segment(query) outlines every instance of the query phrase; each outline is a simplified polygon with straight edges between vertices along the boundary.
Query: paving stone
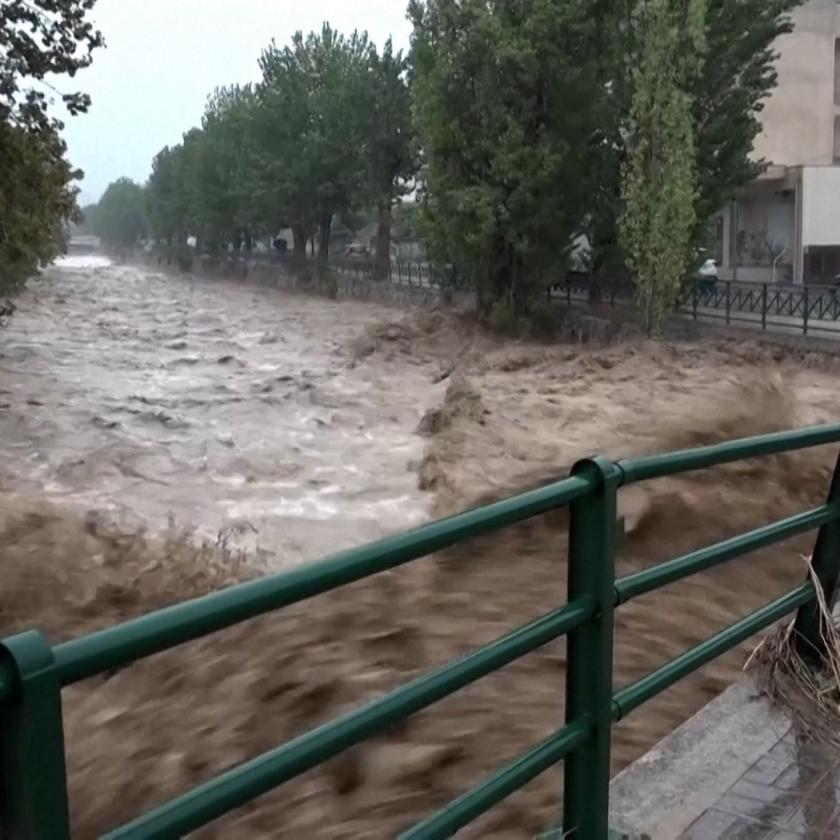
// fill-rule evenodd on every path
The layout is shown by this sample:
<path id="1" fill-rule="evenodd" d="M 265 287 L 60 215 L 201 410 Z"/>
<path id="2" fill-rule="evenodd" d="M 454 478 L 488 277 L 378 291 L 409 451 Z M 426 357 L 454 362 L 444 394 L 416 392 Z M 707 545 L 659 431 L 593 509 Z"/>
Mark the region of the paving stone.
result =
<path id="1" fill-rule="evenodd" d="M 713 837 L 718 837 L 740 819 L 736 815 L 713 810 L 709 810 L 704 813 L 688 830 L 681 835 L 681 840 L 706 840 Z"/>
<path id="2" fill-rule="evenodd" d="M 759 759 L 753 767 L 743 776 L 743 780 L 760 784 L 773 785 L 792 768 L 796 766 L 791 760 L 786 757 L 774 756 L 768 754 Z"/>
<path id="3" fill-rule="evenodd" d="M 702 713 L 640 763 L 638 773 L 624 772 L 623 806 L 634 818 L 627 828 L 658 826 L 651 834 L 657 840 L 840 840 L 840 750 L 810 741 L 795 732 L 786 719 L 780 722 L 775 711 L 740 688 Z M 663 777 L 669 779 L 665 809 L 656 785 Z M 697 769 L 700 757 L 718 772 L 713 776 Z M 733 729 L 729 722 L 737 715 L 745 735 Z M 632 807 L 633 780 L 639 801 L 644 807 Z M 732 749 L 735 744 L 744 746 L 740 753 Z"/>
<path id="4" fill-rule="evenodd" d="M 744 783 L 738 783 L 730 792 L 722 797 L 714 807 L 716 809 L 772 825 L 778 828 L 783 827 L 787 818 L 792 815 L 800 803 L 800 799 L 794 794 L 768 788 L 764 798 L 755 798 L 758 786 L 748 786 Z"/>

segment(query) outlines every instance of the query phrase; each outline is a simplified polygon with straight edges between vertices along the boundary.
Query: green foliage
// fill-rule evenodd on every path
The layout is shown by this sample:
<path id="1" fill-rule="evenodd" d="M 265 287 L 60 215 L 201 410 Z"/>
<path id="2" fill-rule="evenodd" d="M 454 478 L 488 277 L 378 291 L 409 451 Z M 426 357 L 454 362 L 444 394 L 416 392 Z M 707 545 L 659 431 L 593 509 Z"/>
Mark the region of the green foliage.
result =
<path id="1" fill-rule="evenodd" d="M 761 132 L 760 115 L 764 100 L 770 95 L 777 83 L 775 39 L 793 30 L 790 12 L 804 0 L 706 0 L 705 40 L 709 59 L 692 81 L 690 89 L 693 100 L 692 112 L 696 141 L 697 189 L 695 207 L 698 224 L 695 240 L 700 241 L 711 216 L 736 195 L 738 188 L 753 180 L 764 169 L 764 164 L 750 159 L 754 139 Z"/>
<path id="2" fill-rule="evenodd" d="M 400 52 L 394 53 L 392 43 L 389 39 L 380 57 L 373 46 L 368 53 L 369 82 L 366 88 L 367 98 L 366 152 L 368 172 L 365 179 L 370 203 L 377 211 L 377 223 L 376 263 L 379 276 L 387 276 L 390 259 L 392 212 L 394 204 L 409 191 L 408 186 L 416 171 L 416 158 L 413 147 L 413 129 L 411 95 L 407 77 L 409 67 L 408 60 Z"/>
<path id="3" fill-rule="evenodd" d="M 39 265 L 45 265 L 62 250 L 64 225 L 76 218 L 76 190 L 72 183 L 82 175 L 66 161 L 66 147 L 60 135 L 63 124 L 48 114 L 49 98 L 42 87 L 45 75 L 72 75 L 90 63 L 92 51 L 102 44 L 102 39 L 86 18 L 95 0 L 29 0 L 25 2 L 0 4 L 0 295 L 14 294 Z M 63 93 L 58 93 L 70 115 L 84 112 L 90 102 L 85 95 L 77 92 Z"/>
<path id="4" fill-rule="evenodd" d="M 628 157 L 623 179 L 624 212 L 620 225 L 621 238 L 627 255 L 628 265 L 636 281 L 646 329 L 649 333 L 658 327 L 663 317 L 675 305 L 692 252 L 692 235 L 696 220 L 694 207 L 696 182 L 691 96 L 686 90 L 692 77 L 698 74 L 704 54 L 704 26 L 705 0 L 687 0 L 679 5 L 667 0 L 641 0 L 632 18 L 632 26 L 641 50 L 633 73 L 634 93 L 627 137 Z"/>
<path id="5" fill-rule="evenodd" d="M 109 185 L 97 206 L 93 219 L 94 231 L 105 243 L 113 247 L 128 248 L 135 246 L 147 234 L 146 201 L 143 187 L 128 178 L 122 178 Z"/>
<path id="6" fill-rule="evenodd" d="M 598 26 L 586 0 L 524 0 L 515 4 L 501 0 L 414 0 L 409 7 L 413 25 L 413 85 L 417 129 L 424 156 L 423 195 L 435 253 L 444 260 L 454 262 L 477 283 L 481 308 L 488 312 L 497 301 L 504 301 L 517 313 L 525 310 L 550 269 L 568 249 L 584 218 L 589 181 L 584 163 L 587 146 L 594 130 L 599 94 L 593 58 Z"/>
<path id="7" fill-rule="evenodd" d="M 146 211 L 151 233 L 159 243 L 166 243 L 170 248 L 175 243 L 185 240 L 189 208 L 183 180 L 183 146 L 179 145 L 173 148 L 165 147 L 155 156 L 152 165 L 152 172 L 146 187 Z"/>
<path id="8" fill-rule="evenodd" d="M 260 56 L 261 81 L 254 86 L 219 88 L 208 100 L 201 126 L 186 133 L 182 143 L 157 154 L 145 195 L 150 232 L 174 252 L 195 234 L 201 250 L 237 248 L 291 227 L 298 257 L 317 239 L 322 260 L 327 258 L 333 219 L 339 218 L 355 232 L 367 219 L 377 219 L 377 270 L 386 272 L 393 219 L 404 234 L 423 237 L 444 272 L 473 280 L 485 315 L 500 301 L 520 322 L 541 300 L 546 283 L 562 272 L 580 233 L 592 243 L 592 269 L 597 273 L 635 273 L 651 327 L 669 309 L 689 251 L 703 240 L 710 217 L 762 168 L 749 159 L 762 105 L 776 83 L 773 43 L 791 27 L 789 14 L 802 0 L 412 0 L 408 11 L 414 26 L 410 61 L 388 42 L 380 53 L 364 34 L 341 35 L 326 24 L 318 33 L 297 33 L 287 46 L 272 43 Z M 399 201 L 416 187 L 420 201 Z"/>
<path id="9" fill-rule="evenodd" d="M 39 265 L 45 265 L 60 252 L 63 245 L 62 229 L 66 220 L 74 218 L 76 210 L 75 190 L 70 187 L 74 172 L 63 157 L 64 145 L 58 136 L 49 128 L 34 130 L 0 121 L 0 295 L 14 295 Z"/>
<path id="10" fill-rule="evenodd" d="M 48 74 L 75 76 L 77 71 L 89 65 L 93 51 L 104 43 L 101 35 L 87 18 L 88 12 L 94 7 L 96 0 L 26 0 L 26 2 L 13 2 L 0 4 L 0 42 L 3 48 L 0 63 L 0 121 L 37 131 L 59 131 L 62 125 L 48 116 L 48 98 L 39 84 Z M 73 115 L 86 111 L 90 100 L 84 93 L 72 92 L 59 95 L 68 112 Z"/>
<path id="11" fill-rule="evenodd" d="M 703 33 L 708 59 L 684 83 L 684 91 L 690 95 L 696 180 L 692 237 L 695 247 L 703 242 L 711 216 L 764 169 L 764 163 L 751 160 L 752 145 L 761 128 L 760 115 L 764 102 L 777 84 L 775 40 L 792 29 L 791 13 L 803 0 L 707 0 Z M 597 130 L 586 168 L 595 175 L 586 232 L 593 247 L 593 266 L 596 272 L 615 273 L 623 266 L 625 257 L 619 238 L 619 218 L 623 211 L 621 188 L 622 172 L 627 162 L 626 137 L 634 93 L 635 67 L 646 44 L 638 42 L 639 30 L 632 22 L 634 11 L 644 0 L 592 0 L 592 12 L 600 18 L 598 71 L 608 92 L 607 107 L 600 110 Z M 685 8 L 685 0 L 671 0 L 675 11 Z"/>
<path id="12" fill-rule="evenodd" d="M 501 336 L 510 337 L 518 337 L 519 333 L 519 322 L 516 314 L 508 303 L 502 300 L 497 300 L 491 305 L 487 320 L 487 324 L 491 331 Z"/>
<path id="13" fill-rule="evenodd" d="M 194 147 L 187 149 L 192 152 L 192 165 L 187 168 L 187 190 L 192 211 L 189 215 L 194 233 L 212 250 L 222 245 L 240 240 L 244 230 L 256 226 L 258 220 L 251 201 L 253 183 L 259 176 L 254 170 L 256 152 L 252 129 L 256 116 L 257 103 L 251 87 L 234 86 L 216 90 L 208 100 L 202 124 L 202 131 L 193 136 Z"/>
<path id="14" fill-rule="evenodd" d="M 318 233 L 322 259 L 327 257 L 332 220 L 339 216 L 353 228 L 359 227 L 371 206 L 378 210 L 382 233 L 387 243 L 391 206 L 413 174 L 411 146 L 411 111 L 404 57 L 387 44 L 381 56 L 363 33 L 345 37 L 325 25 L 319 33 L 297 33 L 286 48 L 272 43 L 263 53 L 260 62 L 263 78 L 258 86 L 219 88 L 208 100 L 201 128 L 188 132 L 179 146 L 163 149 L 155 158 L 147 190 L 147 211 L 154 238 L 170 247 L 195 234 L 203 251 L 249 244 L 255 236 L 274 236 L 282 227 L 292 227 L 297 255 L 305 256 L 306 243 Z"/>
<path id="15" fill-rule="evenodd" d="M 295 235 L 295 248 L 299 254 L 307 234 L 317 226 L 322 260 L 327 256 L 332 218 L 351 209 L 365 188 L 368 169 L 366 128 L 371 124 L 367 110 L 368 66 L 371 48 L 366 34 L 353 33 L 349 38 L 337 33 L 326 23 L 320 33 L 296 33 L 290 45 L 282 49 L 272 43 L 259 60 L 264 78 L 259 92 L 261 104 L 260 145 L 264 183 L 270 188 L 265 195 L 268 205 L 291 222 Z"/>
<path id="16" fill-rule="evenodd" d="M 361 132 L 364 136 L 367 169 L 366 186 L 370 193 L 370 203 L 376 205 L 381 202 L 392 203 L 398 197 L 408 192 L 406 185 L 415 175 L 416 165 L 413 150 L 413 129 L 411 96 L 407 76 L 409 68 L 408 59 L 400 52 L 394 52 L 392 42 L 388 40 L 380 56 L 374 45 L 368 47 L 366 59 L 366 77 L 364 110 Z"/>

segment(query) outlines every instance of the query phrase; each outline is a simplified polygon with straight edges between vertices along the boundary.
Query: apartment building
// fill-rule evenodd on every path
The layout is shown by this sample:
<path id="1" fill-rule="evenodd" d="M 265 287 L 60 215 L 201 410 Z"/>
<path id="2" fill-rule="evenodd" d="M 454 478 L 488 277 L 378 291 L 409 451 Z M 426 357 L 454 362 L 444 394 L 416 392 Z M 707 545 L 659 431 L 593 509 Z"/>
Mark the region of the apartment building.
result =
<path id="1" fill-rule="evenodd" d="M 784 283 L 829 282 L 840 275 L 840 3 L 836 0 L 809 0 L 795 12 L 795 30 L 778 40 L 778 85 L 762 112 L 763 131 L 755 143 L 754 156 L 769 163 L 765 172 L 751 184 L 716 219 L 716 245 L 721 279 Z"/>

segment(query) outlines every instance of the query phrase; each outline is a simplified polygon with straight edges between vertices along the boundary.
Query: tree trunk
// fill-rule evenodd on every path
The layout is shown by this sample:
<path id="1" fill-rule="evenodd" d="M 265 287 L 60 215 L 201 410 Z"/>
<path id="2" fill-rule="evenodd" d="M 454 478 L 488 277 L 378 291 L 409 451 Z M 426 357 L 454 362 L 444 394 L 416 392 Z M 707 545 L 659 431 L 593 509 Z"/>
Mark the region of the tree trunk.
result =
<path id="1" fill-rule="evenodd" d="M 392 218 L 390 201 L 379 205 L 378 210 L 378 221 L 376 245 L 375 277 L 380 280 L 387 279 L 389 273 L 391 237 L 391 224 Z"/>
<path id="2" fill-rule="evenodd" d="M 332 214 L 324 214 L 319 221 L 319 260 L 322 265 L 328 264 L 329 254 L 330 238 L 332 218 Z"/>
<path id="3" fill-rule="evenodd" d="M 501 240 L 498 245 L 496 262 L 495 260 L 493 283 L 494 287 L 494 302 L 501 302 L 513 312 L 514 306 L 513 294 L 514 290 L 514 270 L 512 248 L 507 241 Z"/>
<path id="4" fill-rule="evenodd" d="M 296 224 L 292 226 L 292 230 L 294 245 L 294 257 L 302 261 L 306 260 L 306 248 L 307 236 L 305 226 L 301 224 Z"/>

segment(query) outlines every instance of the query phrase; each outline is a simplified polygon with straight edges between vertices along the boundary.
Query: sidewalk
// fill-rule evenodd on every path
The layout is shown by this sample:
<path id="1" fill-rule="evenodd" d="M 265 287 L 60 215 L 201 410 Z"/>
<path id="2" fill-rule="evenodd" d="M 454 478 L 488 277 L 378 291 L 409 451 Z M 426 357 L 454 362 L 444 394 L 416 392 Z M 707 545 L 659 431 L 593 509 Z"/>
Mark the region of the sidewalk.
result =
<path id="1" fill-rule="evenodd" d="M 772 747 L 733 785 L 680 836 L 686 840 L 708 840 L 718 838 L 793 840 L 797 838 L 840 838 L 840 812 L 838 808 L 840 781 L 840 756 L 837 752 L 801 738 L 790 731 Z"/>
<path id="2" fill-rule="evenodd" d="M 840 830 L 840 753 L 797 736 L 785 716 L 756 694 L 750 679 L 744 678 L 614 779 L 611 788 L 611 826 L 632 836 L 648 835 L 654 840 L 791 840 L 795 838 L 839 838 Z"/>

